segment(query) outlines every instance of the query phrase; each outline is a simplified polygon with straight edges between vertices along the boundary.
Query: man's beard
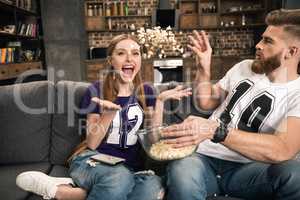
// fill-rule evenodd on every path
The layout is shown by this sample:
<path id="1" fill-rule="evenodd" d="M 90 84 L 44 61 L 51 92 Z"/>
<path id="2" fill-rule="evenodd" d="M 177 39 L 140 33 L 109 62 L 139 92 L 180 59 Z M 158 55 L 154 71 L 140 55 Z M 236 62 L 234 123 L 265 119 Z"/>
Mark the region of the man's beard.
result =
<path id="1" fill-rule="evenodd" d="M 251 68 L 254 73 L 261 74 L 268 74 L 270 73 L 279 67 L 280 67 L 281 63 L 281 57 L 282 53 L 279 53 L 267 59 L 263 60 L 255 59 L 253 63 L 252 64 Z"/>

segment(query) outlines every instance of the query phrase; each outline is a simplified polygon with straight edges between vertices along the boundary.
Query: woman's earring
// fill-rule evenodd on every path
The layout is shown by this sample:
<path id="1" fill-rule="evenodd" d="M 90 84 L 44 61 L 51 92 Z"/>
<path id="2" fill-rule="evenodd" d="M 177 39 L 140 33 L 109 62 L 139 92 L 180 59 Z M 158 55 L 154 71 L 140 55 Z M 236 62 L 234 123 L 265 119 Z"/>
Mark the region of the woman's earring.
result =
<path id="1" fill-rule="evenodd" d="M 114 81 L 116 78 L 115 72 L 113 72 L 113 73 L 113 77 L 112 77 Z"/>

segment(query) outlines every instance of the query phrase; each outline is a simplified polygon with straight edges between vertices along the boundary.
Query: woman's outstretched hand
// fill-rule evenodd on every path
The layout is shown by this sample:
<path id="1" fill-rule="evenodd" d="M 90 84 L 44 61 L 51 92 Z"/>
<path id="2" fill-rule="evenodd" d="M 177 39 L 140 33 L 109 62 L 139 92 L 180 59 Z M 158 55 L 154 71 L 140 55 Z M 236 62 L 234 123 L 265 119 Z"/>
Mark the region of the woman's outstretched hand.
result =
<path id="1" fill-rule="evenodd" d="M 104 100 L 101 99 L 97 97 L 93 97 L 91 100 L 96 103 L 100 105 L 103 110 L 120 110 L 121 108 L 121 106 L 114 103 L 110 101 Z"/>
<path id="2" fill-rule="evenodd" d="M 177 86 L 173 89 L 167 90 L 160 93 L 157 98 L 158 99 L 162 101 L 167 101 L 165 100 L 172 99 L 179 100 L 183 97 L 187 97 L 191 95 L 192 93 L 192 88 L 184 88 L 184 87 L 180 85 L 178 86 Z"/>

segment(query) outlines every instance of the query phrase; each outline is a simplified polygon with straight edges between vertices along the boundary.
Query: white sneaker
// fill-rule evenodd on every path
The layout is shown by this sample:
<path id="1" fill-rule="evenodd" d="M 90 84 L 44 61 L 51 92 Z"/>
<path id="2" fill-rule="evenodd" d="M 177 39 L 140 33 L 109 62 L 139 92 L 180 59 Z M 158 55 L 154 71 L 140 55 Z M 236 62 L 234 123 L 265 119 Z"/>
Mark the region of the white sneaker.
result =
<path id="1" fill-rule="evenodd" d="M 38 171 L 27 171 L 29 172 L 24 172 L 18 175 L 16 179 L 16 184 L 21 188 L 26 191 L 32 192 L 41 196 L 45 199 L 50 199 L 54 198 L 57 190 L 57 186 L 63 184 L 73 184 L 73 182 L 71 178 L 62 178 L 52 177 Z"/>

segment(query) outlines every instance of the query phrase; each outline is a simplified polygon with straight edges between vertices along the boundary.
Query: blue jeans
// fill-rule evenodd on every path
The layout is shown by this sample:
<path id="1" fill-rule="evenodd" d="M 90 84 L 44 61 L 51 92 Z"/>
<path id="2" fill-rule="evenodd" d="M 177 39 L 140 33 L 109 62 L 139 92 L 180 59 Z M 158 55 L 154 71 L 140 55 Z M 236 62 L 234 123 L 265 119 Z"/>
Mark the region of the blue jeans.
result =
<path id="1" fill-rule="evenodd" d="M 194 153 L 189 157 L 171 162 L 167 168 L 167 176 L 168 198 L 170 200 L 205 200 L 207 196 L 218 195 L 228 195 L 232 197 L 239 197 L 244 199 L 255 200 L 300 200 L 300 163 L 296 161 L 292 160 L 276 164 L 269 164 L 258 162 L 256 162 L 245 164 L 227 161 L 209 157 L 196 153 Z"/>
<path id="2" fill-rule="evenodd" d="M 84 189 L 88 192 L 87 200 L 141 200 L 139 199 L 148 200 L 155 200 L 160 199 L 161 193 L 163 189 L 160 178 L 156 175 L 142 174 L 137 175 L 122 164 L 118 164 L 113 166 L 108 165 L 99 163 L 94 167 L 86 163 L 89 158 L 98 152 L 87 150 L 82 153 L 74 157 L 71 162 L 69 171 L 72 178 L 75 183 L 80 187 Z"/>

